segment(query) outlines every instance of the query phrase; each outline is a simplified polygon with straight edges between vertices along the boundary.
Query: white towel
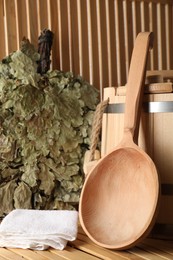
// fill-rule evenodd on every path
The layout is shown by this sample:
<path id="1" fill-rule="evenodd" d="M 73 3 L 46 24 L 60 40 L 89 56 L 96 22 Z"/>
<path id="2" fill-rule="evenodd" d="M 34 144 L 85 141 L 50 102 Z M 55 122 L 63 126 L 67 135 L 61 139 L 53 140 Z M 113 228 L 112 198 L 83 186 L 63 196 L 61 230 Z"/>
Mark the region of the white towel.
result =
<path id="1" fill-rule="evenodd" d="M 16 209 L 9 213 L 2 221 L 0 225 L 0 247 L 22 248 L 26 249 L 43 250 L 47 249 L 48 247 L 52 247 L 56 249 L 63 250 L 66 246 L 68 241 L 72 241 L 76 239 L 78 226 L 78 211 L 62 210 L 34 210 Z"/>

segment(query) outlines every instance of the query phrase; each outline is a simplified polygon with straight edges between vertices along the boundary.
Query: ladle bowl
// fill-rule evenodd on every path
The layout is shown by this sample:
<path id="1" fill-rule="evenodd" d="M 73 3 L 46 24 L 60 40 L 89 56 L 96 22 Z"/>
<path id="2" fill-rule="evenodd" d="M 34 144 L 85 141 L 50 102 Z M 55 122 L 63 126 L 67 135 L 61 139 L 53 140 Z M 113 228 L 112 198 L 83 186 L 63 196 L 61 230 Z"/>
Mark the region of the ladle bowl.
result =
<path id="1" fill-rule="evenodd" d="M 159 178 L 155 165 L 149 156 L 140 148 L 134 142 L 135 135 L 138 128 L 140 107 L 146 68 L 147 54 L 152 42 L 152 33 L 140 33 L 137 37 L 134 48 L 131 61 L 127 86 L 124 126 L 124 133 L 123 138 L 119 145 L 100 160 L 86 178 L 81 194 L 79 206 L 79 214 L 81 225 L 88 236 L 97 244 L 103 247 L 114 249 L 126 249 L 136 244 L 149 233 L 155 221 L 158 204 L 159 190 Z"/>

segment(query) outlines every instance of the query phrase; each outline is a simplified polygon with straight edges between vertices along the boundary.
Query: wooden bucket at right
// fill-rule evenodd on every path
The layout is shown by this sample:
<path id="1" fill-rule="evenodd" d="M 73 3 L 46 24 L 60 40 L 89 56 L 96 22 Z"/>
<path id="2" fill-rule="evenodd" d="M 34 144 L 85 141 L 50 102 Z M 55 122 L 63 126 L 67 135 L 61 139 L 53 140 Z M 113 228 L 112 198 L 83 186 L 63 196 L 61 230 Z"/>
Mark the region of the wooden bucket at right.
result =
<path id="1" fill-rule="evenodd" d="M 140 122 L 138 144 L 141 148 L 145 150 L 153 160 L 159 172 L 161 184 L 161 191 L 160 206 L 158 216 L 156 220 L 156 223 L 151 233 L 152 236 L 164 239 L 173 239 L 173 93 L 159 93 L 157 94 L 145 94 L 143 101 L 143 109 Z M 104 88 L 104 99 L 109 98 L 109 103 L 103 115 L 102 128 L 102 139 L 101 156 L 106 154 L 119 143 L 123 135 L 125 90 L 123 95 L 123 91 L 118 91 L 122 94 L 118 95 L 117 89 L 112 87 Z"/>

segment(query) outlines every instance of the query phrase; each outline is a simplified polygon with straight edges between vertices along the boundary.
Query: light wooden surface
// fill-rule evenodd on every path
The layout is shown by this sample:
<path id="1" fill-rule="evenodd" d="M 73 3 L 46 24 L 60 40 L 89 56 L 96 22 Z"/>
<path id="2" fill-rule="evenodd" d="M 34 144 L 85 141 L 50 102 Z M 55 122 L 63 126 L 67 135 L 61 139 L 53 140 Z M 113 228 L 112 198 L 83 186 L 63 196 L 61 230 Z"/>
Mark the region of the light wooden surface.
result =
<path id="1" fill-rule="evenodd" d="M 100 160 L 98 164 L 89 172 L 85 180 L 80 197 L 79 206 L 79 216 L 81 224 L 87 235 L 97 244 L 112 249 L 124 249 L 134 245 L 146 236 L 150 230 L 155 216 L 159 192 L 159 184 L 157 171 L 154 164 L 149 156 L 135 144 L 134 140 L 137 136 L 141 109 L 148 53 L 153 41 L 153 33 L 138 33 L 135 43 L 132 55 L 127 85 L 127 92 L 125 108 L 125 117 L 124 122 L 123 137 L 120 143 L 113 150 Z M 112 135 L 115 129 L 110 129 Z"/>
<path id="2" fill-rule="evenodd" d="M 0 0 L 0 30 L 1 34 L 0 47 L 0 59 L 18 48 L 23 36 L 28 37 L 35 46 L 37 46 L 37 38 L 43 28 L 50 28 L 55 34 L 53 45 L 52 60 L 53 68 L 67 71 L 69 70 L 81 75 L 92 84 L 101 89 L 112 86 L 122 86 L 127 82 L 127 78 L 133 45 L 137 34 L 142 31 L 153 31 L 155 35 L 154 50 L 150 53 L 150 57 L 148 69 L 163 69 L 167 70 L 173 68 L 173 43 L 172 24 L 173 14 L 172 10 L 173 0 L 93 0 L 8 0 Z"/>
<path id="3" fill-rule="evenodd" d="M 36 251 L 21 249 L 0 248 L 0 260 L 58 260 L 62 259 L 71 260 L 94 260 L 98 259 L 113 260 L 143 260 L 141 259 L 150 260 L 160 260 L 164 259 L 169 260 L 173 259 L 173 241 L 160 240 L 149 238 L 145 239 L 142 243 L 128 250 L 124 251 L 118 251 L 105 249 L 98 246 L 91 241 L 86 235 L 80 226 L 77 238 L 75 241 L 68 243 L 68 246 L 62 251 L 51 249 L 44 251 Z"/>
<path id="4" fill-rule="evenodd" d="M 173 147 L 173 137 L 172 133 L 173 125 L 173 112 L 155 113 L 147 113 L 143 111 L 140 125 L 139 138 L 138 142 L 140 147 L 146 151 L 156 164 L 160 177 L 162 188 L 162 193 L 160 201 L 160 207 L 159 214 L 157 219 L 157 223 L 173 225 L 173 167 L 172 159 Z M 112 149 L 119 143 L 123 135 L 124 117 L 124 113 L 106 113 L 103 115 L 102 136 L 102 156 L 109 152 Z M 173 93 L 164 93 L 160 94 L 145 94 L 143 102 L 173 102 Z M 115 88 L 104 88 L 105 99 L 110 98 L 110 104 L 116 104 L 121 103 L 122 105 L 125 101 L 125 96 L 117 96 L 116 93 Z M 173 75 L 172 71 L 168 71 L 167 76 Z"/>

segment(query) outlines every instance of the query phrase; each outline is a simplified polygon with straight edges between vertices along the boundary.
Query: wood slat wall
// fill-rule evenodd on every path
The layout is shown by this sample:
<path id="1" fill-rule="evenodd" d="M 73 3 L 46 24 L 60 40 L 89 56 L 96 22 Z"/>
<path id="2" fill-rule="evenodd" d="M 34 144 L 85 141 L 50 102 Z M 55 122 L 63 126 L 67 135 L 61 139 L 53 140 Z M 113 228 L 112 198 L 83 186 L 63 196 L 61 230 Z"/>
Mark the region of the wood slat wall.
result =
<path id="1" fill-rule="evenodd" d="M 79 74 L 92 84 L 101 89 L 110 86 L 120 86 L 125 84 L 126 82 L 133 45 L 137 34 L 141 31 L 153 31 L 155 35 L 154 49 L 150 54 L 148 69 L 162 70 L 163 69 L 173 69 L 173 0 L 155 0 L 151 1 L 147 0 L 52 0 L 0 0 L 0 30 L 1 34 L 0 45 L 0 59 L 18 48 L 23 36 L 27 37 L 37 48 L 37 40 L 40 33 L 44 28 L 48 28 L 53 31 L 55 35 L 53 44 L 52 55 L 52 67 L 58 69 L 65 71 L 73 71 L 75 75 Z"/>

